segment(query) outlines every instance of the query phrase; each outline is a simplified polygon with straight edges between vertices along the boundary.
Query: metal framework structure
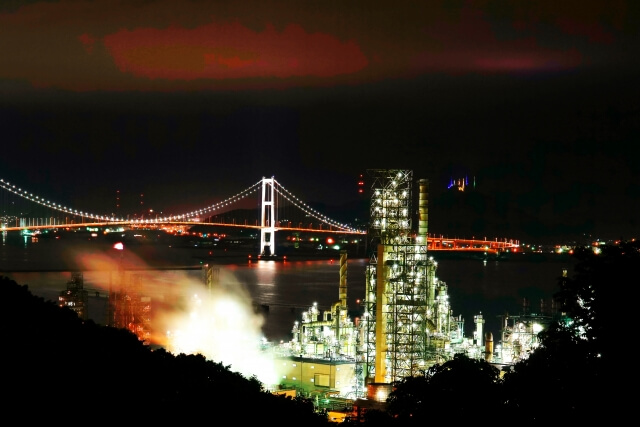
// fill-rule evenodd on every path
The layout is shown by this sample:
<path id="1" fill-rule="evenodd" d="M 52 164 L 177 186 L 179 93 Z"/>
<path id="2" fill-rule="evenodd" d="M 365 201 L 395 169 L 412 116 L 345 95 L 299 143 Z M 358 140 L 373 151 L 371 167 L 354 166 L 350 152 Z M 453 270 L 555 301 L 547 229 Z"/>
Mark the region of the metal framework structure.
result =
<path id="1" fill-rule="evenodd" d="M 86 320 L 89 318 L 88 309 L 88 291 L 84 289 L 83 272 L 72 272 L 72 277 L 67 283 L 66 290 L 59 292 L 58 305 L 61 307 L 67 307 L 74 311 L 81 319 Z"/>
<path id="2" fill-rule="evenodd" d="M 368 235 L 370 239 L 370 261 L 366 271 L 365 286 L 365 311 L 361 325 L 359 349 L 357 356 L 357 388 L 363 394 L 368 383 L 389 383 L 420 374 L 437 360 L 437 354 L 446 347 L 453 326 L 445 282 L 437 282 L 436 273 L 437 263 L 427 255 L 428 227 L 428 180 L 419 179 L 418 210 L 418 231 L 413 230 L 413 174 L 411 170 L 368 170 L 372 183 L 371 192 L 370 221 Z"/>
<path id="3" fill-rule="evenodd" d="M 127 329 L 132 332 L 146 345 L 150 344 L 151 332 L 150 324 L 151 306 L 151 298 L 143 294 L 141 276 L 137 274 L 130 276 L 130 283 L 126 283 L 124 271 L 120 267 L 120 278 L 118 290 L 111 288 L 109 294 L 109 325 L 118 328 Z"/>
<path id="4" fill-rule="evenodd" d="M 416 263 L 416 256 L 422 252 L 426 261 L 426 245 L 421 249 L 412 244 L 412 222 L 411 213 L 413 172 L 405 170 L 368 170 L 372 182 L 371 191 L 369 235 L 371 256 L 367 267 L 364 329 L 363 382 L 389 383 L 394 379 L 410 375 L 424 352 L 424 338 L 426 288 L 423 280 L 426 276 L 426 263 Z"/>

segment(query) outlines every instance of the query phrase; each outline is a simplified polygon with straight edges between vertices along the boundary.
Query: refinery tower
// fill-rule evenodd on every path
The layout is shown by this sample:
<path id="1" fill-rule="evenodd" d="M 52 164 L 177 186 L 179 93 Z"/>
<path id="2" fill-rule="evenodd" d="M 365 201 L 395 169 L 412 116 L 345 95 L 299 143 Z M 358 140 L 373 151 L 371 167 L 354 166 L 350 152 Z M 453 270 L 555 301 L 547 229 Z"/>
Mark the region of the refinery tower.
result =
<path id="1" fill-rule="evenodd" d="M 417 198 L 414 192 L 413 172 L 409 170 L 387 169 L 373 169 L 367 171 L 371 182 L 370 195 L 370 217 L 368 233 L 369 263 L 366 269 L 364 311 L 359 327 L 356 361 L 357 390 L 371 394 L 372 388 L 389 390 L 391 384 L 404 378 L 421 374 L 432 365 L 443 361 L 450 346 L 463 337 L 463 325 L 461 319 L 452 317 L 448 299 L 446 283 L 437 281 L 436 273 L 437 263 L 427 254 L 428 220 L 428 179 L 417 180 Z M 417 231 L 413 226 L 417 220 Z M 417 210 L 413 207 L 417 200 Z"/>
<path id="2" fill-rule="evenodd" d="M 453 316 L 449 301 L 447 284 L 436 277 L 437 263 L 427 252 L 428 242 L 428 179 L 414 181 L 412 170 L 368 170 L 370 182 L 370 217 L 367 235 L 369 259 L 365 272 L 365 294 L 362 299 L 360 317 L 353 320 L 348 317 L 346 273 L 346 252 L 342 250 L 340 264 L 340 284 L 338 298 L 329 311 L 321 312 L 315 303 L 294 326 L 292 340 L 277 349 L 281 352 L 280 365 L 286 367 L 280 386 L 294 387 L 311 395 L 325 389 L 333 396 L 355 397 L 361 405 L 371 402 L 384 402 L 394 383 L 408 377 L 421 375 L 432 366 L 450 360 L 454 354 L 462 352 L 472 357 L 485 357 L 487 352 L 483 345 L 483 315 L 474 316 L 475 330 L 471 340 L 464 337 L 464 322 L 460 316 Z"/>

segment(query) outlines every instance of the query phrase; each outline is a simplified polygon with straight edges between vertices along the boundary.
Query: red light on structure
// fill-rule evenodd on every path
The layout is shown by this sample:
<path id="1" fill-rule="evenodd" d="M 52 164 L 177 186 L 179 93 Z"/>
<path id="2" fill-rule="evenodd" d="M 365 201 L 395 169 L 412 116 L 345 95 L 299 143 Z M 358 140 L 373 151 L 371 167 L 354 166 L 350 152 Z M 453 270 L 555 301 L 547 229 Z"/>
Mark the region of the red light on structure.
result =
<path id="1" fill-rule="evenodd" d="M 122 242 L 118 242 L 113 245 L 113 247 L 114 249 L 119 250 L 123 250 L 124 248 L 124 246 Z"/>
<path id="2" fill-rule="evenodd" d="M 326 241 L 327 244 L 334 244 L 335 241 L 334 240 L 332 237 L 328 237 Z"/>
<path id="3" fill-rule="evenodd" d="M 364 192 L 364 182 L 363 175 L 361 174 L 359 175 L 358 186 L 358 192 L 359 194 L 363 194 Z"/>

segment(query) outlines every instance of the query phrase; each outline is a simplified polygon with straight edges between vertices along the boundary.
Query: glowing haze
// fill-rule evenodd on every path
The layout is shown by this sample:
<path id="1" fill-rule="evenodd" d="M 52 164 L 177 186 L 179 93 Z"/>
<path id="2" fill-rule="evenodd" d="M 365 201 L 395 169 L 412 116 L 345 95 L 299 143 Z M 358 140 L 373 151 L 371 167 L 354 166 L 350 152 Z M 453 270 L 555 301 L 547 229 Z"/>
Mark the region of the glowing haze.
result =
<path id="1" fill-rule="evenodd" d="M 232 273 L 221 271 L 216 282 L 211 289 L 207 289 L 203 280 L 197 280 L 180 270 L 158 273 L 150 268 L 145 270 L 145 262 L 132 251 L 117 251 L 70 253 L 63 254 L 64 258 L 73 257 L 82 270 L 124 271 L 122 278 L 113 280 L 117 286 L 120 279 L 126 285 L 134 282 L 139 285 L 137 292 L 152 299 L 151 327 L 151 343 L 162 346 L 173 354 L 200 354 L 215 362 L 219 362 L 248 378 L 254 376 L 266 386 L 275 385 L 278 379 L 271 358 L 260 349 L 263 341 L 262 326 L 265 318 L 254 311 L 251 296 L 235 278 Z M 92 286 L 108 288 L 110 283 L 97 283 Z"/>
<path id="2" fill-rule="evenodd" d="M 228 275 L 223 275 L 212 290 L 206 290 L 201 283 L 181 283 L 186 292 L 191 292 L 182 307 L 168 307 L 156 315 L 155 327 L 166 327 L 166 337 L 165 348 L 175 354 L 203 354 L 207 359 L 230 365 L 230 369 L 249 377 L 255 375 L 257 379 L 267 386 L 275 384 L 277 380 L 272 359 L 259 349 L 263 337 L 261 329 L 264 319 L 253 311 L 250 296 L 234 278 Z"/>

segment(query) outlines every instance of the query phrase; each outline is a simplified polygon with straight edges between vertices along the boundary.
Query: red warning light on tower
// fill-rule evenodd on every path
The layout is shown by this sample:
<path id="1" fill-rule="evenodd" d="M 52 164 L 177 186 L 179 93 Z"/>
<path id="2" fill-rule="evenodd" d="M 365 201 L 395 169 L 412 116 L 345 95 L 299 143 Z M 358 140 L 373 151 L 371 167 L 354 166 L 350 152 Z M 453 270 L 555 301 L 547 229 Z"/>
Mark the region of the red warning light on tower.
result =
<path id="1" fill-rule="evenodd" d="M 363 174 L 361 174 L 359 175 L 358 184 L 358 193 L 360 194 L 364 194 L 364 179 Z"/>

